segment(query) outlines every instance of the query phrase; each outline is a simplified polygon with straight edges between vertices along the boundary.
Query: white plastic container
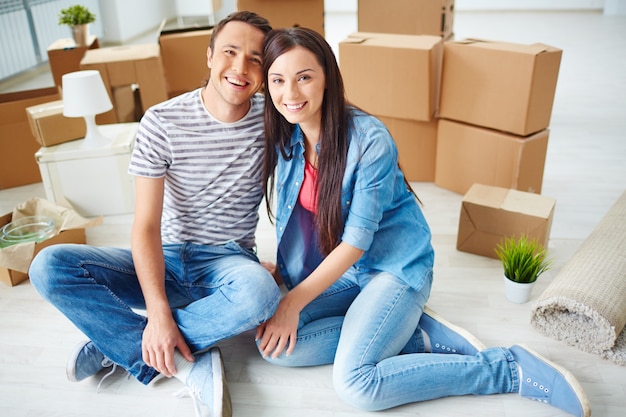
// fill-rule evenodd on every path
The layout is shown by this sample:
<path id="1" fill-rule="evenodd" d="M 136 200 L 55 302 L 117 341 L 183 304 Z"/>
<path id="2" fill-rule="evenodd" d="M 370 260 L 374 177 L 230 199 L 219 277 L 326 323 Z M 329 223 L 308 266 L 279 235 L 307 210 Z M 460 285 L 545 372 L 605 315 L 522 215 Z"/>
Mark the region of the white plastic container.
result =
<path id="1" fill-rule="evenodd" d="M 98 126 L 101 134 L 111 139 L 110 144 L 89 148 L 84 147 L 83 140 L 77 140 L 49 147 L 43 147 L 35 154 L 40 170 L 47 199 L 58 204 L 66 199 L 79 214 L 86 217 L 130 214 L 134 212 L 135 191 L 134 186 L 134 177 L 127 172 L 134 141 L 139 123 L 122 123 Z"/>

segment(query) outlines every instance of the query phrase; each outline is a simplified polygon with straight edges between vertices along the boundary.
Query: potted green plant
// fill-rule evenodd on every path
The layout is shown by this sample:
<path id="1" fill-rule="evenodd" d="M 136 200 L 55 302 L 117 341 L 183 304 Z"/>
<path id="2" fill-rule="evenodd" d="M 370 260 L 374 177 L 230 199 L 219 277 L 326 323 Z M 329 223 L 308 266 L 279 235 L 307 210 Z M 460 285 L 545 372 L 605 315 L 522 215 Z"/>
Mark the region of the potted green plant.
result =
<path id="1" fill-rule="evenodd" d="M 73 5 L 60 11 L 59 18 L 59 25 L 66 25 L 70 26 L 72 30 L 72 34 L 77 46 L 87 46 L 89 34 L 88 28 L 88 24 L 94 22 L 96 17 L 88 8 L 82 5 Z"/>
<path id="2" fill-rule="evenodd" d="M 535 238 L 530 238 L 522 233 L 519 237 L 511 236 L 504 239 L 501 243 L 496 245 L 495 252 L 502 263 L 505 287 L 505 296 L 511 301 L 517 303 L 524 303 L 529 300 L 531 291 L 534 284 L 540 275 L 551 268 L 551 262 L 547 255 L 547 249 Z"/>

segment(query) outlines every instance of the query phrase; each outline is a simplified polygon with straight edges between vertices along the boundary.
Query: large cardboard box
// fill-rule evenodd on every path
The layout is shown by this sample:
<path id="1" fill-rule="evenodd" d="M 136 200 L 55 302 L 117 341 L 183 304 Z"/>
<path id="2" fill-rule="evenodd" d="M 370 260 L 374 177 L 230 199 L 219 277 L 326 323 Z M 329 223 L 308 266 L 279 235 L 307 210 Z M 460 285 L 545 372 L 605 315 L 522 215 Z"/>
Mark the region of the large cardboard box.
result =
<path id="1" fill-rule="evenodd" d="M 207 62 L 207 50 L 209 46 L 212 32 L 212 28 L 192 28 L 160 31 L 159 41 L 168 96 L 170 98 L 195 89 L 202 86 L 209 76 L 210 72 Z"/>
<path id="2" fill-rule="evenodd" d="M 110 124 L 98 126 L 102 135 L 111 139 L 110 143 L 95 147 L 82 147 L 82 140 L 73 141 L 50 147 L 42 148 L 35 154 L 40 170 L 47 199 L 58 204 L 68 201 L 81 216 L 90 216 L 133 214 L 135 205 L 135 177 L 127 172 L 139 123 L 134 123 Z"/>
<path id="3" fill-rule="evenodd" d="M 29 125 L 26 108 L 39 104 L 60 99 L 60 94 L 56 87 L 10 93 L 0 94 L 0 189 L 9 188 L 39 182 L 41 178 L 34 155 L 39 148 L 39 144 L 35 141 Z"/>
<path id="4" fill-rule="evenodd" d="M 453 32 L 454 0 L 386 0 L 382 6 L 380 0 L 358 0 L 358 30 L 362 32 L 373 32 L 407 34 L 421 34 L 441 36 L 445 39 L 449 38 Z"/>
<path id="5" fill-rule="evenodd" d="M 75 42 L 72 38 L 66 38 L 58 39 L 49 46 L 47 51 L 50 68 L 56 86 L 62 87 L 62 75 L 80 70 L 80 63 L 85 53 L 89 49 L 94 49 L 99 48 L 99 41 L 95 35 L 90 35 L 87 46 L 77 46 Z"/>
<path id="6" fill-rule="evenodd" d="M 542 130 L 549 126 L 560 65 L 562 50 L 543 44 L 524 45 L 511 43 L 476 40 L 446 41 L 444 51 L 439 117 L 509 132 L 522 136 L 526 136 Z"/>
<path id="7" fill-rule="evenodd" d="M 96 116 L 98 124 L 139 121 L 142 114 L 151 106 L 168 99 L 167 91 L 160 52 L 159 44 L 136 44 L 87 50 L 80 64 L 80 70 L 99 70 L 111 98 L 114 108 L 108 112 Z"/>
<path id="8" fill-rule="evenodd" d="M 374 115 L 427 122 L 432 120 L 437 109 L 443 41 L 440 37 L 429 35 L 409 35 L 357 32 L 351 34 L 339 44 L 340 65 L 348 100 Z"/>
<path id="9" fill-rule="evenodd" d="M 237 0 L 237 10 L 242 11 L 246 10 L 255 12 L 267 19 L 274 28 L 295 27 L 295 26 L 311 28 L 324 36 L 324 28 L 324 0 Z"/>
<path id="10" fill-rule="evenodd" d="M 10 286 L 14 286 L 28 279 L 28 269 L 32 260 L 39 251 L 48 246 L 63 243 L 86 243 L 85 228 L 101 223 L 102 219 L 89 220 L 78 216 L 72 208 L 55 205 L 45 200 L 33 198 L 17 206 L 13 212 L 0 216 L 0 228 L 11 222 L 15 218 L 28 216 L 39 215 L 47 215 L 55 220 L 57 229 L 56 234 L 50 238 L 39 242 L 22 243 L 6 247 L 0 249 L 0 281 Z"/>
<path id="11" fill-rule="evenodd" d="M 63 100 L 56 100 L 50 102 L 28 107 L 26 110 L 30 127 L 36 141 L 42 146 L 50 146 L 85 137 L 86 131 L 86 124 L 84 118 L 80 117 L 74 117 L 72 118 L 63 116 Z"/>
<path id="12" fill-rule="evenodd" d="M 458 250 L 497 259 L 495 252 L 496 245 L 502 242 L 504 238 L 512 236 L 518 237 L 523 234 L 536 239 L 547 248 L 556 202 L 554 198 L 537 194 L 499 187 L 488 186 L 481 184 L 474 184 L 463 197 L 461 208 L 457 244 Z"/>
<path id="13" fill-rule="evenodd" d="M 437 121 L 423 122 L 378 116 L 378 117 L 386 126 L 394 139 L 398 149 L 399 159 L 399 163 L 406 177 L 409 181 L 422 182 L 433 182 L 435 174 L 436 151 L 437 129 Z"/>
<path id="14" fill-rule="evenodd" d="M 549 134 L 549 130 L 545 129 L 531 136 L 523 137 L 503 132 L 452 121 L 440 119 L 437 131 L 437 143 L 435 177 L 435 184 L 443 188 L 462 194 L 466 193 L 474 183 L 511 188 L 527 192 L 541 193 Z"/>

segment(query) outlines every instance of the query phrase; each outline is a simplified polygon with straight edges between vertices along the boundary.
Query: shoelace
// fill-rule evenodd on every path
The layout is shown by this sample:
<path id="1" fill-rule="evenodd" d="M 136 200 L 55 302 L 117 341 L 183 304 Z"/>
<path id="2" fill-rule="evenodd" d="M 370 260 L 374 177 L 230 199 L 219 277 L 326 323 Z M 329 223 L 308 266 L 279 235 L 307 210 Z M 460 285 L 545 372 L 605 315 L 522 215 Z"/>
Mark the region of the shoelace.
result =
<path id="1" fill-rule="evenodd" d="M 103 368 L 107 367 L 112 366 L 112 369 L 106 374 L 102 377 L 97 386 L 96 393 L 99 393 L 100 388 L 105 379 L 106 379 L 110 376 L 115 372 L 117 368 L 117 364 L 116 364 L 107 358 L 105 357 L 101 363 Z"/>
<path id="2" fill-rule="evenodd" d="M 209 413 L 203 415 L 202 410 L 202 402 L 200 399 L 200 391 L 197 387 L 193 386 L 186 386 L 174 393 L 174 397 L 180 398 L 191 397 L 194 407 L 195 417 L 210 417 Z"/>

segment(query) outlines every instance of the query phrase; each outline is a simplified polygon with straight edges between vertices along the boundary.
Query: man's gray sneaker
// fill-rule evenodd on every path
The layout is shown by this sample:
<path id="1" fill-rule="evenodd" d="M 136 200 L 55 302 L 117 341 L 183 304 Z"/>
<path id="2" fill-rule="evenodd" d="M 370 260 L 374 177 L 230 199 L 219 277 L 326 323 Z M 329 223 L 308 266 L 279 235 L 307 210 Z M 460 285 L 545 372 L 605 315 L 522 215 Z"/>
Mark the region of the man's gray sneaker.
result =
<path id="1" fill-rule="evenodd" d="M 220 348 L 214 347 L 206 352 L 196 355 L 193 366 L 186 380 L 185 384 L 188 388 L 194 403 L 196 414 L 198 417 L 207 414 L 202 412 L 202 407 L 210 409 L 210 417 L 232 417 L 232 407 L 230 395 L 227 384 Z"/>
<path id="2" fill-rule="evenodd" d="M 70 356 L 66 366 L 66 371 L 67 377 L 70 381 L 75 382 L 81 381 L 87 378 L 95 375 L 102 370 L 106 368 L 113 367 L 111 371 L 115 370 L 116 366 L 112 361 L 105 357 L 93 343 L 87 340 L 78 344 Z"/>

